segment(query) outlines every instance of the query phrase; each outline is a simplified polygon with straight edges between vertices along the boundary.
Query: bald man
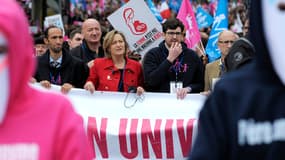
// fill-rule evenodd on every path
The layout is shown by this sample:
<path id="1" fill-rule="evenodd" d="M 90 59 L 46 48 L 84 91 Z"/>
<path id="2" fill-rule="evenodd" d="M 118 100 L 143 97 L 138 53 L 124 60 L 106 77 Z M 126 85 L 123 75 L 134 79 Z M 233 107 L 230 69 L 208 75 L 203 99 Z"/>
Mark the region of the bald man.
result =
<path id="1" fill-rule="evenodd" d="M 99 22 L 95 19 L 92 18 L 85 20 L 82 25 L 82 29 L 83 41 L 81 45 L 75 48 L 70 51 L 70 54 L 80 59 L 85 62 L 88 66 L 90 69 L 93 64 L 94 59 L 100 57 L 104 57 L 104 52 L 101 46 L 100 40 L 102 35 L 101 27 Z"/>
<path id="2" fill-rule="evenodd" d="M 209 91 L 213 89 L 215 83 L 224 73 L 225 72 L 224 61 L 225 58 L 228 53 L 229 49 L 232 45 L 234 41 L 238 39 L 238 35 L 233 32 L 228 30 L 223 30 L 219 35 L 217 44 L 219 49 L 221 53 L 221 58 L 213 62 L 207 64 L 206 66 L 204 80 L 204 91 L 208 92 Z"/>

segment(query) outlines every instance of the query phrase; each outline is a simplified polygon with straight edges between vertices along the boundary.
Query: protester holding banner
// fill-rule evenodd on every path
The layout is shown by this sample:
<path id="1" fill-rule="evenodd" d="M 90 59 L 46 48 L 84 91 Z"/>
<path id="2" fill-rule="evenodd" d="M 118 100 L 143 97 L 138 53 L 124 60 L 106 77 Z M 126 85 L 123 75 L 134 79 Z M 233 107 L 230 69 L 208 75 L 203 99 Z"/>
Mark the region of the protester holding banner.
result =
<path id="1" fill-rule="evenodd" d="M 84 88 L 92 93 L 96 90 L 105 91 L 132 92 L 135 90 L 139 95 L 144 92 L 143 85 L 143 73 L 142 68 L 140 63 L 127 57 L 128 45 L 125 37 L 122 32 L 116 30 L 112 30 L 106 34 L 104 39 L 103 46 L 106 58 L 100 58 L 94 60 L 94 64 L 90 70 L 89 76 L 85 85 Z"/>
<path id="2" fill-rule="evenodd" d="M 82 88 L 88 76 L 88 69 L 87 65 L 80 60 L 75 57 L 72 57 L 67 50 L 62 47 L 63 41 L 63 33 L 61 29 L 55 26 L 51 26 L 46 29 L 45 34 L 45 42 L 48 46 L 47 52 L 42 56 L 38 57 L 38 63 L 37 70 L 35 75 L 35 79 L 43 86 L 47 88 L 51 88 L 51 84 L 61 85 L 63 93 L 67 93 L 70 89 L 74 87 L 78 88 Z"/>
<path id="3" fill-rule="evenodd" d="M 226 71 L 224 63 L 224 60 L 228 52 L 234 41 L 238 39 L 238 35 L 233 32 L 228 30 L 223 30 L 219 35 L 217 44 L 219 49 L 221 53 L 221 58 L 213 62 L 207 64 L 206 66 L 204 80 L 204 85 L 205 83 L 204 90 L 206 92 L 211 91 L 213 88 L 215 83 Z"/>
<path id="4" fill-rule="evenodd" d="M 284 150 L 285 146 L 284 125 L 285 127 L 285 76 L 284 72 L 285 64 L 284 46 L 285 28 L 285 1 L 264 1 L 251 1 L 250 22 L 250 38 L 256 48 L 256 59 L 234 72 L 229 73 L 217 83 L 214 91 L 206 101 L 204 106 L 200 112 L 198 132 L 197 138 L 190 154 L 190 160 L 250 160 L 254 159 L 263 160 L 281 160 L 285 159 L 285 154 Z"/>
<path id="5" fill-rule="evenodd" d="M 159 46 L 151 49 L 145 56 L 143 62 L 144 73 L 146 85 L 148 91 L 157 92 L 165 92 L 176 93 L 178 99 L 183 99 L 189 93 L 198 93 L 203 90 L 203 65 L 201 61 L 197 55 L 194 51 L 188 48 L 184 42 L 182 42 L 184 38 L 183 34 L 184 26 L 180 20 L 175 18 L 176 19 L 168 19 L 163 25 L 163 33 L 165 40 L 159 44 Z"/>
<path id="6" fill-rule="evenodd" d="M 98 58 L 104 57 L 104 52 L 101 46 L 100 39 L 101 41 L 102 32 L 100 24 L 96 19 L 91 18 L 86 20 L 85 20 L 82 25 L 82 27 L 83 41 L 81 45 L 71 50 L 70 53 L 71 55 L 76 57 L 82 60 L 87 64 L 89 68 L 91 68 L 94 62 L 94 59 L 100 57 Z"/>
<path id="7" fill-rule="evenodd" d="M 83 119 L 76 113 L 68 100 L 61 95 L 54 93 L 42 92 L 33 88 L 27 83 L 31 76 L 34 70 L 35 64 L 33 52 L 33 41 L 28 29 L 28 23 L 23 11 L 18 5 L 17 1 L 5 0 L 1 0 L 0 11 L 0 82 L 1 86 L 0 95 L 0 159 L 13 160 L 11 159 L 26 160 L 88 160 L 92 159 L 91 151 L 83 125 Z"/>

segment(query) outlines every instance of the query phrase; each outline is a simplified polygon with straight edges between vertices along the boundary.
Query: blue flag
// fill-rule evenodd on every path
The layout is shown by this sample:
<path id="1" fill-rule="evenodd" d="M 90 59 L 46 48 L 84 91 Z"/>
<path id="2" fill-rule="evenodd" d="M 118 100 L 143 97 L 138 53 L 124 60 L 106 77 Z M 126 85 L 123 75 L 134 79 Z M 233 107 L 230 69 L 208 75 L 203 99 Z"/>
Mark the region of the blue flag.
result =
<path id="1" fill-rule="evenodd" d="M 213 18 L 213 17 L 200 6 L 199 6 L 196 11 L 196 16 L 198 27 L 199 29 L 203 28 L 207 28 L 207 27 L 211 26 L 211 23 L 212 25 L 214 19 Z"/>
<path id="2" fill-rule="evenodd" d="M 157 20 L 161 23 L 163 20 L 163 19 L 160 14 L 160 13 L 157 9 L 152 1 L 153 0 L 147 0 L 147 4 L 149 7 L 152 13 L 153 14 L 154 14 Z"/>
<path id="3" fill-rule="evenodd" d="M 171 10 L 175 12 L 176 13 L 178 13 L 179 10 L 182 2 L 182 0 L 169 0 L 168 3 L 169 6 Z"/>
<path id="4" fill-rule="evenodd" d="M 219 0 L 218 2 L 218 6 L 216 12 L 216 13 L 210 34 L 208 42 L 206 48 L 206 54 L 208 55 L 209 61 L 210 62 L 214 61 L 219 58 L 220 58 L 221 54 L 220 51 L 217 46 L 218 37 L 221 31 L 229 29 L 228 28 L 228 7 L 227 9 L 228 4 L 227 0 Z"/>
<path id="5" fill-rule="evenodd" d="M 88 10 L 87 9 L 87 5 L 86 0 L 82 0 L 81 3 L 82 1 L 82 6 L 84 11 Z"/>

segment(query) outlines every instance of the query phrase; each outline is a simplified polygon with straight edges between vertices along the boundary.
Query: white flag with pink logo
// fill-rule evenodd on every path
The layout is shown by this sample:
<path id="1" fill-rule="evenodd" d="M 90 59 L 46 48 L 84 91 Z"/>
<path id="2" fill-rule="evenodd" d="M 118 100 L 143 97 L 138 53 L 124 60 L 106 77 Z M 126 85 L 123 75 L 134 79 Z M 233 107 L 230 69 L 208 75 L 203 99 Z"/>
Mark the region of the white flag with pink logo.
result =
<path id="1" fill-rule="evenodd" d="M 189 0 L 183 0 L 181 4 L 181 6 L 178 13 L 177 18 L 181 20 L 183 23 L 185 27 L 186 32 L 185 39 L 185 43 L 187 44 L 188 48 L 194 48 L 196 44 L 200 41 L 200 33 L 198 29 L 198 26 L 196 21 L 194 11 L 193 13 L 192 7 Z"/>
<path id="2" fill-rule="evenodd" d="M 130 0 L 130 1 L 117 10 L 109 16 L 107 18 L 108 20 L 116 30 L 123 32 L 126 37 L 131 51 L 134 51 L 138 53 L 143 57 L 146 52 L 150 49 L 159 45 L 159 43 L 163 41 L 163 36 L 161 24 L 158 21 L 147 5 L 143 0 Z"/>

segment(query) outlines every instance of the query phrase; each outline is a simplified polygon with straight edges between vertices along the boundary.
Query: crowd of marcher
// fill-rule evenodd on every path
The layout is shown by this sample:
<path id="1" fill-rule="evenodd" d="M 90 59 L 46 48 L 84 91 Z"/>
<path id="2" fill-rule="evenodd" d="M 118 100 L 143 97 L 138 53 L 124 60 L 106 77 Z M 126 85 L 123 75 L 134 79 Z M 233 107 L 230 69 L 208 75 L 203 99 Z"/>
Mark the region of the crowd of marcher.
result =
<path id="1" fill-rule="evenodd" d="M 51 84 L 61 85 L 64 93 L 68 92 L 71 88 L 75 87 L 84 88 L 93 92 L 95 90 L 123 91 L 128 92 L 126 86 L 141 87 L 150 92 L 177 92 L 177 97 L 183 99 L 189 93 L 202 93 L 208 95 L 213 88 L 214 84 L 225 71 L 225 58 L 229 49 L 235 40 L 239 37 L 243 37 L 247 35 L 248 25 L 248 6 L 244 3 L 229 3 L 229 14 L 228 18 L 229 22 L 228 30 L 221 33 L 219 37 L 218 45 L 222 54 L 221 58 L 214 62 L 208 64 L 207 54 L 205 54 L 201 48 L 206 46 L 211 28 L 209 27 L 200 29 L 201 36 L 203 44 L 195 49 L 188 49 L 184 42 L 184 25 L 176 18 L 176 14 L 173 9 L 172 16 L 163 23 L 163 32 L 165 40 L 156 48 L 151 49 L 143 58 L 138 54 L 130 51 L 123 35 L 124 43 L 118 46 L 117 50 L 121 49 L 124 50 L 122 57 L 127 57 L 119 67 L 116 67 L 116 60 L 112 54 L 108 55 L 112 45 L 106 48 L 107 43 L 113 44 L 106 39 L 105 35 L 111 31 L 117 33 L 107 20 L 107 16 L 120 7 L 122 1 L 106 1 L 105 10 L 101 10 L 98 4 L 96 10 L 83 10 L 82 7 L 75 7 L 71 14 L 68 15 L 69 19 L 65 25 L 67 31 L 67 35 L 59 36 L 64 33 L 61 29 L 53 26 L 45 29 L 42 35 L 34 35 L 35 49 L 38 60 L 38 66 L 37 71 L 31 81 L 34 82 L 39 82 L 44 86 L 49 88 Z M 94 64 L 98 63 L 96 59 L 106 57 L 114 62 L 104 69 L 110 71 L 98 76 L 98 68 L 103 68 L 96 65 L 97 69 L 93 69 Z M 206 1 L 200 3 L 193 1 L 193 8 L 195 12 L 197 6 L 201 6 L 209 12 L 213 12 L 210 3 Z M 128 68 L 128 62 L 133 60 L 141 62 L 138 69 L 132 69 Z M 124 82 L 124 78 L 129 80 L 127 73 L 133 73 L 132 76 L 140 75 L 130 82 Z M 27 1 L 23 5 L 27 14 L 30 13 Z M 160 1 L 153 1 L 159 9 Z M 115 85 L 116 87 L 108 85 L 107 84 Z M 85 85 L 86 79 L 88 83 Z"/>
<path id="2" fill-rule="evenodd" d="M 209 96 L 199 116 L 199 128 L 198 135 L 189 159 L 284 159 L 284 138 L 283 134 L 284 126 L 284 89 L 285 77 L 280 67 L 285 58 L 281 53 L 284 50 L 282 44 L 275 41 L 274 36 L 284 35 L 284 30 L 280 30 L 276 35 L 279 20 L 262 13 L 263 9 L 280 18 L 284 18 L 284 2 L 254 1 L 250 9 L 242 3 L 229 3 L 228 29 L 219 33 L 217 45 L 221 53 L 221 58 L 209 63 L 205 54 L 202 50 L 191 49 L 183 42 L 185 37 L 183 23 L 174 16 L 161 23 L 164 40 L 157 46 L 149 50 L 140 61 L 129 48 L 125 35 L 121 32 L 113 29 L 107 21 L 105 17 L 119 7 L 120 3 L 113 4 L 112 0 L 105 11 L 83 13 L 79 8 L 75 8 L 71 22 L 67 24 L 69 32 L 67 32 L 68 39 L 64 40 L 63 30 L 56 26 L 48 26 L 41 35 L 34 38 L 33 45 L 24 14 L 14 1 L 3 0 L 6 6 L 11 7 L 12 11 L 6 9 L 0 4 L 0 82 L 11 88 L 1 90 L 0 107 L 0 152 L 12 156 L 4 151 L 1 145 L 5 144 L 6 149 L 13 151 L 13 143 L 24 143 L 33 151 L 27 159 L 31 159 L 35 156 L 40 155 L 40 159 L 90 159 L 89 147 L 81 124 L 82 120 L 72 110 L 68 101 L 63 97 L 49 93 L 43 93 L 31 88 L 26 82 L 39 82 L 44 88 L 50 88 L 52 84 L 59 85 L 63 93 L 67 93 L 73 88 L 83 88 L 91 92 L 101 91 L 129 92 L 134 90 L 139 96 L 145 92 L 163 92 L 176 94 L 177 99 L 184 99 L 188 93 L 201 93 Z M 203 43 L 207 42 L 211 28 L 200 29 Z M 32 111 L 23 116 L 18 116 L 20 111 L 26 112 L 21 107 Z M 37 65 L 33 75 L 34 61 L 32 53 L 36 56 Z M 210 7 L 206 2 L 199 4 L 206 8 Z M 44 141 L 39 135 L 47 135 Z M 41 124 L 45 124 L 48 129 L 43 129 Z M 25 13 L 29 15 L 29 9 L 25 8 Z M 16 134 L 19 129 L 25 133 Z M 193 3 L 194 11 L 198 3 Z M 53 112 L 48 108 L 53 105 Z M 64 139 L 66 144 L 60 143 Z M 62 122 L 68 125 L 61 126 Z M 31 117 L 36 118 L 36 123 Z M 23 69 L 27 71 L 18 72 Z M 281 26 L 285 26 L 284 21 Z"/>

